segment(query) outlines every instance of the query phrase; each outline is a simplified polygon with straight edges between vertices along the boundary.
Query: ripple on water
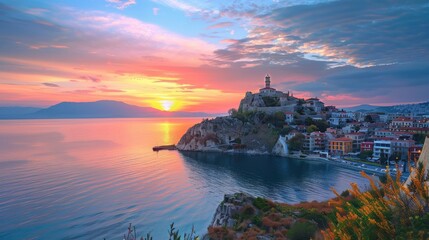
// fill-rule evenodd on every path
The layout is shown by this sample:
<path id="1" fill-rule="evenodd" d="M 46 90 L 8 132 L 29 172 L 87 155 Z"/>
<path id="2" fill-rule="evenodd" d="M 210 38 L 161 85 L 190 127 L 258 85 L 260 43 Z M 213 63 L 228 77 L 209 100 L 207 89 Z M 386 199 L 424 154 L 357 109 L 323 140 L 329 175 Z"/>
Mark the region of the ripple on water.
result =
<path id="1" fill-rule="evenodd" d="M 21 151 L 11 152 L 4 148 L 0 150 L 0 239 L 119 239 L 125 232 L 130 222 L 136 225 L 138 232 L 151 232 L 158 239 L 164 239 L 170 223 L 174 221 L 176 226 L 183 231 L 189 231 L 193 225 L 200 234 L 204 232 L 212 217 L 215 209 L 225 193 L 232 193 L 241 191 L 279 201 L 287 201 L 293 203 L 301 201 L 324 200 L 332 196 L 331 186 L 342 192 L 352 181 L 364 185 L 365 181 L 357 172 L 323 163 L 265 156 L 237 155 L 206 153 L 153 152 L 151 147 L 162 143 L 167 135 L 174 142 L 171 136 L 179 136 L 197 120 L 171 120 L 175 125 L 169 129 L 164 126 L 160 127 L 158 120 L 142 119 L 107 119 L 102 121 L 56 120 L 39 120 L 35 122 L 18 123 L 16 130 L 21 136 L 28 132 L 37 133 L 43 137 L 48 147 L 41 145 L 32 146 L 28 148 L 23 143 Z M 71 147 L 63 142 L 81 142 L 91 140 L 91 149 L 83 147 Z M 57 132 L 55 141 L 48 141 L 49 135 L 42 132 Z M 9 131 L 14 122 L 9 122 L 7 128 L 0 125 L 0 133 Z M 25 160 L 12 161 L 1 158 L 6 155 Z M 114 141 L 114 145 L 97 144 Z"/>

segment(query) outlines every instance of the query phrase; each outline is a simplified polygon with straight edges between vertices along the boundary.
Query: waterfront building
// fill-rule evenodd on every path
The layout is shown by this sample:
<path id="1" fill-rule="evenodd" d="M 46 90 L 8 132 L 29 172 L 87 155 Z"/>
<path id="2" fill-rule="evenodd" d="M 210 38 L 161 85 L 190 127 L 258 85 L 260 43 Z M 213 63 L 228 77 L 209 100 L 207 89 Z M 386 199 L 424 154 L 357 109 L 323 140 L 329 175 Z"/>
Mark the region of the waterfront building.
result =
<path id="1" fill-rule="evenodd" d="M 329 150 L 331 155 L 344 155 L 352 151 L 353 149 L 353 143 L 352 139 L 345 137 L 341 137 L 343 138 L 338 138 L 334 139 L 329 142 Z"/>
<path id="2" fill-rule="evenodd" d="M 353 152 L 359 152 L 360 150 L 361 143 L 365 140 L 365 134 L 361 133 L 350 133 L 345 135 L 346 137 L 352 139 L 353 143 Z"/>
<path id="3" fill-rule="evenodd" d="M 376 140 L 375 142 L 374 140 L 374 145 L 373 156 L 378 159 L 382 156 L 386 157 L 388 159 L 391 155 L 391 141 L 389 140 Z"/>
<path id="4" fill-rule="evenodd" d="M 373 151 L 374 146 L 374 142 L 362 142 L 360 148 L 361 153 L 367 151 Z"/>
<path id="5" fill-rule="evenodd" d="M 394 159 L 397 160 L 407 160 L 408 158 L 408 156 L 409 148 L 415 145 L 415 141 L 413 140 L 392 140 L 391 143 L 392 154 L 398 159 Z"/>
<path id="6" fill-rule="evenodd" d="M 408 160 L 412 162 L 416 162 L 419 158 L 422 151 L 422 146 L 421 146 L 413 145 L 415 146 L 411 146 L 408 150 Z"/>

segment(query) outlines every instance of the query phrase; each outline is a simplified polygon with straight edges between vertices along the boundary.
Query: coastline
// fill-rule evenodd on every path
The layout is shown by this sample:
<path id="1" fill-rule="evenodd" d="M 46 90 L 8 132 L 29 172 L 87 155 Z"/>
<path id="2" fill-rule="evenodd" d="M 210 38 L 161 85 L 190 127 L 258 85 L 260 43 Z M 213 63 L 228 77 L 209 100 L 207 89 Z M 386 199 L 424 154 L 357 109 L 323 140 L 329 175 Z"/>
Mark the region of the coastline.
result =
<path id="1" fill-rule="evenodd" d="M 380 176 L 385 176 L 388 171 L 387 166 L 384 168 L 381 166 L 379 167 L 363 163 L 358 163 L 351 161 L 343 159 L 334 160 L 313 155 L 306 155 L 306 157 L 300 157 L 300 155 L 290 154 L 285 156 L 275 155 L 267 152 L 249 151 L 242 151 L 230 150 L 224 151 L 220 150 L 177 150 L 180 152 L 197 152 L 218 153 L 233 154 L 256 155 L 266 155 L 284 158 L 288 158 L 298 160 L 306 160 L 313 161 L 324 162 L 345 168 L 357 171 L 363 171 L 369 174 Z M 405 181 L 409 176 L 409 172 L 402 172 L 401 180 Z M 395 176 L 397 171 L 394 167 L 389 173 L 393 176 Z"/>

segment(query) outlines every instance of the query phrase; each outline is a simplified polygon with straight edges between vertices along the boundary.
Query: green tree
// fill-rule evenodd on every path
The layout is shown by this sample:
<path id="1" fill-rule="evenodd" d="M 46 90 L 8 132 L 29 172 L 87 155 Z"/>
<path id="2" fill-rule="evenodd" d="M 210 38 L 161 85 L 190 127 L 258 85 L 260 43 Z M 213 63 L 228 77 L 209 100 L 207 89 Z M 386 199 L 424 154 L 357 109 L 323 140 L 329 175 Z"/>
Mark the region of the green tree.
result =
<path id="1" fill-rule="evenodd" d="M 391 161 L 395 161 L 397 163 L 400 159 L 401 161 L 401 153 L 395 153 L 391 155 L 389 159 Z"/>
<path id="2" fill-rule="evenodd" d="M 306 130 L 308 132 L 306 133 L 311 133 L 319 130 L 317 126 L 315 125 L 311 125 L 309 126 L 308 126 Z"/>
<path id="3" fill-rule="evenodd" d="M 279 112 L 274 113 L 274 122 L 273 124 L 278 128 L 282 128 L 285 123 L 286 116 L 285 115 L 283 112 L 279 111 Z"/>
<path id="4" fill-rule="evenodd" d="M 426 136 L 425 134 L 421 134 L 417 133 L 418 134 L 413 134 L 413 139 L 416 143 L 417 144 L 423 144 L 425 140 Z"/>
<path id="5" fill-rule="evenodd" d="M 385 153 L 381 153 L 380 156 L 379 160 L 381 165 L 387 165 L 388 161 L 388 159 Z"/>
<path id="6" fill-rule="evenodd" d="M 373 155 L 373 151 L 364 151 L 359 154 L 359 158 L 363 160 L 367 160 L 368 157 L 372 157 Z"/>
<path id="7" fill-rule="evenodd" d="M 280 135 L 283 136 L 284 136 L 290 133 L 293 129 L 292 127 L 288 126 L 284 126 L 280 132 Z"/>
<path id="8" fill-rule="evenodd" d="M 303 148 L 305 137 L 303 134 L 297 134 L 288 141 L 288 147 L 290 151 L 299 151 L 303 150 Z"/>
<path id="9" fill-rule="evenodd" d="M 366 115 L 364 119 L 365 122 L 374 123 L 374 121 L 371 115 Z"/>
<path id="10" fill-rule="evenodd" d="M 304 122 L 305 125 L 308 126 L 315 124 L 314 123 L 313 119 L 309 117 L 307 117 Z"/>
<path id="11" fill-rule="evenodd" d="M 329 123 L 325 120 L 315 120 L 314 123 L 314 125 L 316 125 L 319 131 L 324 132 L 325 132 L 328 127 L 329 127 Z"/>
<path id="12" fill-rule="evenodd" d="M 354 127 L 355 132 L 359 132 L 360 128 L 360 126 L 356 125 Z"/>

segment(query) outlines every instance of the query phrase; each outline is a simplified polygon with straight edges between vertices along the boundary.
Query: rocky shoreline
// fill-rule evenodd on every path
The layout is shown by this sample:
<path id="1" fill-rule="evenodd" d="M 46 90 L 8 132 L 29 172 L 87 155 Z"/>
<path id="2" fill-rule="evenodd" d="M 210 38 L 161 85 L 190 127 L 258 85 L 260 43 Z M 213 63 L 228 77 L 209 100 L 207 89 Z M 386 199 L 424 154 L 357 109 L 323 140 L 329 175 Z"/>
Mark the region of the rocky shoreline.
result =
<path id="1" fill-rule="evenodd" d="M 327 216 L 333 209 L 329 206 L 327 202 L 320 202 L 303 203 L 292 205 L 281 203 L 277 203 L 261 198 L 252 196 L 246 193 L 236 193 L 232 194 L 225 194 L 223 200 L 218 206 L 216 210 L 211 223 L 208 228 L 208 233 L 203 236 L 202 240 L 238 239 L 252 239 L 263 240 L 286 239 L 310 239 L 321 239 L 321 230 L 327 227 Z"/>
<path id="2" fill-rule="evenodd" d="M 182 137 L 176 146 L 178 150 L 185 151 L 227 152 L 233 152 L 253 154 L 264 154 L 287 155 L 287 147 L 284 139 L 279 138 L 279 134 L 270 123 L 263 121 L 264 115 L 256 115 L 249 121 L 242 121 L 236 118 L 228 116 L 226 117 L 219 117 L 208 120 L 206 119 L 190 128 Z"/>

